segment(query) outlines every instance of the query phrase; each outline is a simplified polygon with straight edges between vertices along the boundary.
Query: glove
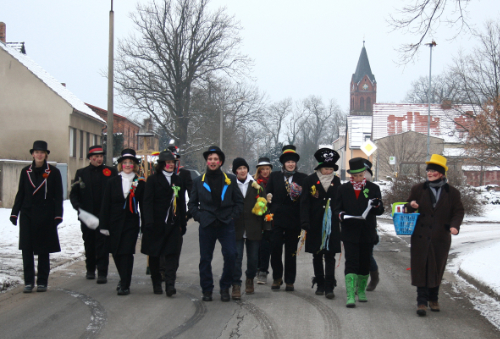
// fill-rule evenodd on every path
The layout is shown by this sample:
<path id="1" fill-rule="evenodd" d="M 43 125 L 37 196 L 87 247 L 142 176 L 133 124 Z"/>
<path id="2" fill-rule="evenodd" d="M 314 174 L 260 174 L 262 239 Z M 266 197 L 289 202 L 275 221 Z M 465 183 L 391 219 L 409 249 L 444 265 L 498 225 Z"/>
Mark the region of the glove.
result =
<path id="1" fill-rule="evenodd" d="M 376 208 L 377 208 L 380 206 L 381 200 L 379 198 L 375 198 L 371 201 L 371 205 Z"/>
<path id="2" fill-rule="evenodd" d="M 270 193 L 268 193 L 266 197 L 267 198 L 267 202 L 270 204 L 272 201 L 272 197 L 274 196 Z"/>
<path id="3" fill-rule="evenodd" d="M 62 224 L 63 219 L 59 218 L 55 218 L 54 223 L 54 225 L 57 227 L 61 222 Z"/>
<path id="4" fill-rule="evenodd" d="M 344 220 L 344 218 L 345 212 L 340 212 L 339 215 L 339 219 L 342 223 Z"/>
<path id="5" fill-rule="evenodd" d="M 17 220 L 19 219 L 15 216 L 11 216 L 10 219 L 11 223 L 15 226 L 17 225 Z"/>

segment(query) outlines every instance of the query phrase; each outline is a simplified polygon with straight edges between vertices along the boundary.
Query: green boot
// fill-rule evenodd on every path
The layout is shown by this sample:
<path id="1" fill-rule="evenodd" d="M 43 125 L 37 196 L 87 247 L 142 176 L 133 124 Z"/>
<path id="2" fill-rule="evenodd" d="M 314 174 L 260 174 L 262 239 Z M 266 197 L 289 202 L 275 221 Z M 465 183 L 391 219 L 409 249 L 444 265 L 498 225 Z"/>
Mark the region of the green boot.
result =
<path id="1" fill-rule="evenodd" d="M 368 301 L 366 297 L 366 289 L 369 276 L 370 275 L 359 275 L 357 276 L 358 282 L 358 301 L 362 302 L 366 302 Z"/>
<path id="2" fill-rule="evenodd" d="M 352 273 L 346 275 L 345 278 L 346 289 L 347 297 L 346 307 L 350 308 L 354 308 L 355 306 L 355 288 L 357 284 L 358 275 Z"/>

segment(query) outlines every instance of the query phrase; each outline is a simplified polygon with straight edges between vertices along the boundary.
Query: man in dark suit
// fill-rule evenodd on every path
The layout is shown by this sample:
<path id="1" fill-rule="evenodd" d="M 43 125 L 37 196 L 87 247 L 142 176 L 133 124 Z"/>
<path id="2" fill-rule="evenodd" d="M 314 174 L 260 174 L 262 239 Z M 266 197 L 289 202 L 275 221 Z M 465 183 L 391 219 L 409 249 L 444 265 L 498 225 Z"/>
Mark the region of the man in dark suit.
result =
<path id="1" fill-rule="evenodd" d="M 189 210 L 195 221 L 200 223 L 199 232 L 200 254 L 200 283 L 203 294 L 203 301 L 212 301 L 212 292 L 214 287 L 211 263 L 215 246 L 217 239 L 221 243 L 224 260 L 223 270 L 220 282 L 221 301 L 230 301 L 229 289 L 232 284 L 237 254 L 236 249 L 236 240 L 234 220 L 238 218 L 243 209 L 243 195 L 238 187 L 235 175 L 223 173 L 220 168 L 224 164 L 225 156 L 218 146 L 211 146 L 203 155 L 207 163 L 207 172 L 194 180 L 190 198 L 188 205 Z"/>
<path id="2" fill-rule="evenodd" d="M 87 157 L 90 161 L 89 166 L 77 170 L 70 194 L 70 201 L 75 210 L 81 209 L 92 214 L 98 218 L 100 213 L 102 198 L 108 180 L 118 174 L 116 168 L 103 165 L 104 157 L 104 151 L 101 145 L 90 146 Z M 86 260 L 86 279 L 95 279 L 95 271 L 97 266 L 98 275 L 97 284 L 103 284 L 107 282 L 107 277 L 109 261 L 109 254 L 106 247 L 107 240 L 105 235 L 101 234 L 99 228 L 95 229 L 91 229 L 83 222 L 81 222 L 82 237 L 84 241 Z"/>

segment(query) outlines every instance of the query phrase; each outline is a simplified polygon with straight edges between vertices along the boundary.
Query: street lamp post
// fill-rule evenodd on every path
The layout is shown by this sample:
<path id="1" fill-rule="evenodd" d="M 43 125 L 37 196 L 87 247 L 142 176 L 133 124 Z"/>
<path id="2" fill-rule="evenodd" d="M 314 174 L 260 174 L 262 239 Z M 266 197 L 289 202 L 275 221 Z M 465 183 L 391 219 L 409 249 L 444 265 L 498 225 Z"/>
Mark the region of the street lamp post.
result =
<path id="1" fill-rule="evenodd" d="M 114 42 L 114 19 L 113 4 L 113 0 L 111 0 L 111 8 L 109 16 L 109 43 L 108 66 L 108 97 L 107 130 L 107 144 L 106 163 L 108 166 L 112 166 L 113 160 L 113 80 L 113 74 Z"/>
<path id="2" fill-rule="evenodd" d="M 428 162 L 430 159 L 430 120 L 431 100 L 431 79 L 432 59 L 432 48 L 436 46 L 437 45 L 434 40 L 431 43 L 425 44 L 430 47 L 430 55 L 429 74 L 429 78 L 428 95 L 427 93 L 428 99 L 428 126 L 427 145 L 427 158 Z"/>

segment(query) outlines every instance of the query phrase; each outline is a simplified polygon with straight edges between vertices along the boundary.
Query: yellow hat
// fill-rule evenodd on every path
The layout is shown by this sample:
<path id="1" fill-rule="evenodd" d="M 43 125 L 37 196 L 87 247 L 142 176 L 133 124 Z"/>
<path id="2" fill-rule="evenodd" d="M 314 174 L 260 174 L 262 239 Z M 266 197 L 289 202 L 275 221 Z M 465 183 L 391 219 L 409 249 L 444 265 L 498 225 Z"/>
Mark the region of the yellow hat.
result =
<path id="1" fill-rule="evenodd" d="M 433 164 L 438 165 L 444 168 L 446 172 L 447 170 L 448 172 L 448 167 L 446 166 L 447 160 L 445 157 L 437 154 L 432 154 L 430 161 L 426 162 L 427 166 L 429 164 Z"/>

